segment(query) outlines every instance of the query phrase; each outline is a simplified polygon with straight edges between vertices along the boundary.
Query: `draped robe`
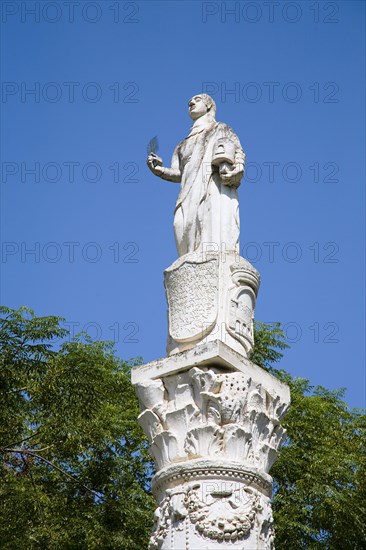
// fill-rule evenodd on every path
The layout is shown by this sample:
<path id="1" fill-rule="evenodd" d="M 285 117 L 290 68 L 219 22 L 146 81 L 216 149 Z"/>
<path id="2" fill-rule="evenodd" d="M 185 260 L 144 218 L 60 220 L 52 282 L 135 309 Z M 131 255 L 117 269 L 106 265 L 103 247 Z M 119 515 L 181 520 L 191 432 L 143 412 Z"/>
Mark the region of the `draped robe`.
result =
<path id="1" fill-rule="evenodd" d="M 245 156 L 238 138 L 230 127 L 223 123 L 212 120 L 203 122 L 201 126 L 194 126 L 188 137 L 178 144 L 173 154 L 170 172 L 180 175 L 181 188 L 177 201 L 174 214 L 174 230 L 176 243 L 179 256 L 199 250 L 235 251 L 239 253 L 239 208 L 237 188 L 240 182 L 233 186 L 225 185 L 219 174 L 218 168 L 212 165 L 212 159 L 214 147 L 218 140 L 223 137 L 235 144 L 235 163 L 244 164 Z"/>

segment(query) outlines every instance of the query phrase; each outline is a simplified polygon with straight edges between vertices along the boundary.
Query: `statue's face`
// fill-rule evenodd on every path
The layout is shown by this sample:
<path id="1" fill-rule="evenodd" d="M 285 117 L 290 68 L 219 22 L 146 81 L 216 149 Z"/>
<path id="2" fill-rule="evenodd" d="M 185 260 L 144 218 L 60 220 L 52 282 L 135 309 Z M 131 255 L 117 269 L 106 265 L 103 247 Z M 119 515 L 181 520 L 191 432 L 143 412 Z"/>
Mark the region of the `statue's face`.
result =
<path id="1" fill-rule="evenodd" d="M 194 120 L 195 120 L 206 114 L 208 110 L 207 106 L 202 97 L 202 96 L 198 95 L 196 96 L 195 96 L 190 100 L 188 104 L 189 108 L 189 114 L 193 121 Z"/>

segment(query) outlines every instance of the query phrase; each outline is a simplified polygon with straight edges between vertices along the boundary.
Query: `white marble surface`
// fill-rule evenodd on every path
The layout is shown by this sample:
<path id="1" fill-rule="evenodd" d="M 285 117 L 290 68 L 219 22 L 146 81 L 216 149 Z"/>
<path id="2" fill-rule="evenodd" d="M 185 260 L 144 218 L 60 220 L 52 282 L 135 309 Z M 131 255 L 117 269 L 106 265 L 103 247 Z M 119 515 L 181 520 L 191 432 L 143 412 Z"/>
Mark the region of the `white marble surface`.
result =
<path id="1" fill-rule="evenodd" d="M 167 353 L 171 355 L 194 347 L 201 342 L 205 343 L 218 339 L 246 357 L 254 345 L 253 323 L 256 299 L 260 280 L 259 274 L 249 262 L 231 250 L 224 253 L 209 252 L 201 253 L 197 252 L 184 255 L 172 264 L 164 273 L 164 278 L 168 308 L 168 332 Z"/>
<path id="2" fill-rule="evenodd" d="M 169 357 L 162 358 L 149 363 L 133 367 L 131 373 L 131 378 L 134 385 L 146 382 L 184 371 L 195 366 L 206 366 L 211 365 L 225 368 L 226 370 L 241 372 L 260 384 L 269 391 L 275 391 L 285 401 L 289 401 L 289 391 L 288 386 L 263 369 L 259 367 L 243 356 L 232 349 L 220 340 L 216 340 L 201 344 L 194 348 Z"/>
<path id="3" fill-rule="evenodd" d="M 157 472 L 153 481 L 153 491 L 158 504 L 155 514 L 155 525 L 150 544 L 150 550 L 163 550 L 207 548 L 212 549 L 226 548 L 243 549 L 273 549 L 273 526 L 270 502 L 271 480 L 269 473 L 285 434 L 279 422 L 288 409 L 290 399 L 288 387 L 221 342 L 216 341 L 148 365 L 133 367 L 133 378 L 141 408 L 139 422 L 150 442 L 150 452 L 157 466 Z"/>
<path id="4" fill-rule="evenodd" d="M 154 174 L 166 180 L 180 183 L 180 190 L 174 214 L 174 233 L 179 256 L 202 249 L 205 243 L 213 243 L 218 247 L 239 252 L 239 234 L 240 228 L 238 195 L 237 190 L 244 173 L 245 155 L 238 138 L 229 126 L 215 119 L 216 107 L 213 99 L 204 93 L 192 97 L 189 103 L 189 115 L 193 121 L 193 125 L 187 137 L 177 145 L 172 156 L 171 167 L 163 167 L 163 160 L 154 153 L 148 154 L 147 165 Z"/>

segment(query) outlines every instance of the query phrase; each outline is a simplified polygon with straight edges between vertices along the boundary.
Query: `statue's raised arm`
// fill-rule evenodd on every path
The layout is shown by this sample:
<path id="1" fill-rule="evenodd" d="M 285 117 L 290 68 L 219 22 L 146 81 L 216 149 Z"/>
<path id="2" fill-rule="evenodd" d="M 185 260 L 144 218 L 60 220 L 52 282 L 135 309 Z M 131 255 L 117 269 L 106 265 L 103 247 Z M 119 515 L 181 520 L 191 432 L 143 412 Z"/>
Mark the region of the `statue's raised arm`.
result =
<path id="1" fill-rule="evenodd" d="M 173 154 L 171 164 L 171 168 L 163 167 L 163 162 L 161 158 L 154 153 L 150 153 L 147 158 L 147 164 L 151 171 L 156 175 L 160 177 L 169 181 L 176 182 L 181 182 L 181 173 L 179 165 L 179 159 L 176 148 Z"/>
<path id="2" fill-rule="evenodd" d="M 162 159 L 152 152 L 148 155 L 147 164 L 152 172 L 163 179 L 181 183 L 181 188 L 176 205 L 174 217 L 174 227 L 177 249 L 180 256 L 190 252 L 202 250 L 204 246 L 212 246 L 221 250 L 239 252 L 239 211 L 237 190 L 244 173 L 245 155 L 238 138 L 230 127 L 215 120 L 216 108 L 214 100 L 205 93 L 192 97 L 188 104 L 190 116 L 194 122 L 189 134 L 183 141 L 178 144 L 174 151 L 170 168 L 164 167 Z"/>

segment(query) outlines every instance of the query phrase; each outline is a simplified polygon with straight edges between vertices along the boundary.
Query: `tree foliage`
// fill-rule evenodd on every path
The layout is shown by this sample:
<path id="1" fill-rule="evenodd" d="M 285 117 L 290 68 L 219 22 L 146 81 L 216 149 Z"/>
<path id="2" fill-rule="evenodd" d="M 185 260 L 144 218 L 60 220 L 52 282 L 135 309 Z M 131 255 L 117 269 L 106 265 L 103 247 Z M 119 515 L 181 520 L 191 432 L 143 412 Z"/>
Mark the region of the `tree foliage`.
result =
<path id="1" fill-rule="evenodd" d="M 112 344 L 89 341 L 82 336 L 58 344 L 54 342 L 67 336 L 58 317 L 36 317 L 30 309 L 13 310 L 3 307 L 0 311 L 0 500 L 0 542 L 3 550 L 54 550 L 113 549 L 140 550 L 147 547 L 155 504 L 149 490 L 153 467 L 147 451 L 147 443 L 137 423 L 138 406 L 130 380 L 130 368 L 137 361 L 123 362 L 115 356 Z M 275 517 L 277 550 L 318 549 L 349 550 L 366 548 L 365 440 L 366 418 L 364 412 L 350 411 L 344 402 L 342 392 L 329 392 L 324 388 L 311 386 L 309 380 L 293 378 L 286 372 L 275 367 L 287 345 L 279 324 L 268 326 L 257 322 L 252 360 L 291 386 L 292 398 L 291 409 L 284 421 L 287 432 L 287 440 L 271 472 L 274 478 L 273 508 Z"/>
<path id="2" fill-rule="evenodd" d="M 255 322 L 254 339 L 254 347 L 251 353 L 250 358 L 252 362 L 276 375 L 277 371 L 272 365 L 280 361 L 283 356 L 282 350 L 284 350 L 289 347 L 285 340 L 285 336 L 281 328 L 280 322 L 267 324 L 259 322 Z"/>
<path id="3" fill-rule="evenodd" d="M 251 359 L 290 386 L 291 394 L 291 408 L 282 422 L 287 431 L 287 439 L 271 472 L 274 479 L 274 491 L 273 506 L 276 531 L 276 550 L 324 549 L 339 550 L 361 550 L 366 548 L 366 418 L 365 411 L 349 409 L 343 400 L 344 390 L 330 391 L 321 386 L 312 387 L 308 379 L 291 377 L 287 372 L 275 368 L 273 364 L 281 359 L 283 350 L 287 347 L 280 324 L 268 325 L 256 323 L 255 345 Z"/>
<path id="4" fill-rule="evenodd" d="M 61 319 L 56 317 L 37 318 L 31 310 L 22 307 L 19 311 L 2 308 L 0 331 L 0 386 L 1 390 L 0 413 L 0 498 L 3 503 L 0 509 L 0 532 L 1 548 L 5 550 L 24 549 L 141 549 L 146 547 L 154 508 L 152 498 L 147 490 L 151 474 L 146 442 L 137 423 L 138 407 L 130 380 L 130 365 L 115 358 L 110 344 L 101 342 L 65 341 L 56 352 L 51 340 L 64 337 L 66 332 L 60 327 Z"/>
<path id="5" fill-rule="evenodd" d="M 343 391 L 331 392 L 320 386 L 311 387 L 308 380 L 300 379 L 296 380 L 283 376 L 291 387 L 292 406 L 283 423 L 287 431 L 287 444 L 283 447 L 278 460 L 274 466 L 271 473 L 275 481 L 275 491 L 274 504 L 277 548 L 314 549 L 360 550 L 366 548 L 366 415 L 360 411 L 350 411 L 342 399 Z"/>

